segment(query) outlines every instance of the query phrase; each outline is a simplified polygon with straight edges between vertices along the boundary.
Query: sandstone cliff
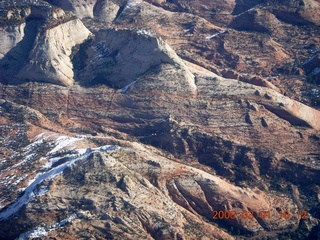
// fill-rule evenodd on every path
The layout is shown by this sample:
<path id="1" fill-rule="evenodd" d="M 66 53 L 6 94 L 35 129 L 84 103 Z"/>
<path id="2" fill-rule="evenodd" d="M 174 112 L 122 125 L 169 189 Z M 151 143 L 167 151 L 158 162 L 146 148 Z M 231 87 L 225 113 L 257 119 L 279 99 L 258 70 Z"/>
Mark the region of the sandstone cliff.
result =
<path id="1" fill-rule="evenodd" d="M 27 64 L 22 68 L 17 77 L 19 79 L 24 80 L 28 75 L 28 79 L 38 81 L 50 82 L 65 86 L 72 85 L 74 75 L 72 63 L 70 57 L 73 47 L 81 43 L 89 37 L 90 31 L 78 20 L 71 20 L 52 28 L 46 29 L 40 33 L 35 40 L 34 46 L 29 55 Z"/>
<path id="2" fill-rule="evenodd" d="M 87 57 L 85 67 L 79 70 L 80 72 L 78 78 L 85 83 L 93 84 L 102 83 L 115 88 L 123 88 L 124 92 L 129 89 L 131 85 L 137 86 L 141 86 L 147 90 L 147 84 L 152 85 L 153 89 L 159 88 L 165 90 L 196 93 L 196 88 L 193 76 L 184 63 L 176 54 L 167 43 L 149 31 L 145 30 L 114 30 L 111 29 L 103 31 L 96 32 L 94 40 L 90 45 L 86 52 Z M 160 74 L 164 75 L 164 79 L 157 76 L 153 78 L 153 74 Z M 172 80 L 167 79 L 167 76 L 171 76 Z"/>
<path id="3" fill-rule="evenodd" d="M 24 7 L 13 11 L 12 16 L 9 13 L 10 11 L 3 10 L 3 13 L 8 13 L 5 19 L 10 25 L 10 19 L 15 18 L 15 24 L 7 26 L 3 26 L 1 37 L 2 42 L 1 47 L 1 69 L 3 81 L 24 81 L 28 80 L 35 81 L 50 82 L 66 86 L 73 84 L 73 67 L 70 58 L 73 47 L 81 43 L 89 37 L 90 33 L 79 19 L 74 19 L 72 15 L 66 13 L 61 9 L 55 9 L 45 6 L 33 6 L 28 8 Z"/>

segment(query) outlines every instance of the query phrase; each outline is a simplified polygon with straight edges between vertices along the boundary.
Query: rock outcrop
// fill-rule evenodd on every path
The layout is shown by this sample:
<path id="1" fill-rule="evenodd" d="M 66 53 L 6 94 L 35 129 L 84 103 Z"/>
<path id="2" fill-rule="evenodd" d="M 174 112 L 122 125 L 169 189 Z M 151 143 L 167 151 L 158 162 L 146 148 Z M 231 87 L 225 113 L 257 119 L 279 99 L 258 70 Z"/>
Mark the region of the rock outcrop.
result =
<path id="1" fill-rule="evenodd" d="M 288 221 L 284 219 L 279 222 L 279 215 L 276 209 L 283 208 L 297 211 L 295 204 L 289 200 L 267 194 L 259 190 L 254 190 L 233 186 L 225 180 L 202 171 L 170 160 L 137 143 L 121 142 L 128 146 L 122 149 L 109 146 L 82 150 L 75 146 L 88 145 L 91 136 L 75 138 L 47 133 L 36 136 L 37 141 L 26 146 L 24 150 L 29 151 L 36 148 L 44 150 L 44 144 L 48 152 L 45 159 L 34 157 L 13 166 L 16 170 L 28 164 L 28 175 L 23 175 L 24 179 L 32 176 L 37 164 L 42 164 L 41 171 L 32 181 L 39 184 L 31 183 L 26 189 L 24 194 L 17 198 L 15 202 L 17 206 L 20 200 L 30 191 L 27 208 L 14 209 L 16 215 L 36 220 L 20 227 L 24 229 L 33 228 L 33 234 L 37 234 L 35 230 L 41 226 L 43 230 L 40 235 L 32 235 L 40 237 L 57 235 L 62 238 L 71 237 L 92 237 L 107 233 L 107 236 L 133 238 L 159 238 L 174 239 L 178 236 L 185 238 L 196 239 L 200 236 L 221 239 L 233 239 L 228 233 L 211 224 L 202 222 L 202 218 L 212 219 L 215 211 L 234 211 L 237 216 L 233 219 L 220 219 L 225 223 L 246 232 L 257 232 L 266 228 L 275 230 L 291 227 L 297 225 L 299 219 L 295 216 Z M 13 209 L 4 209 L 0 214 L 3 226 L 11 225 L 11 220 L 6 218 Z M 68 162 L 75 162 L 72 166 L 59 175 Z M 270 216 L 261 218 L 261 211 L 269 212 Z M 10 232 L 7 237 L 16 237 L 16 233 Z M 65 227 L 68 231 L 60 232 L 59 227 Z M 44 214 L 38 216 L 37 211 L 41 209 Z M 100 138 L 101 141 L 110 141 L 110 138 Z M 65 224 L 60 220 L 70 218 Z M 82 233 L 84 228 L 93 230 Z M 23 185 L 27 180 L 23 180 L 19 185 Z"/>
<path id="2" fill-rule="evenodd" d="M 95 9 L 94 14 L 95 19 L 97 19 L 100 21 L 108 22 L 109 23 L 115 20 L 116 19 L 121 7 L 121 5 L 109 0 L 105 0 L 103 1 L 98 1 L 94 9 Z"/>
<path id="3" fill-rule="evenodd" d="M 33 7 L 15 10 L 13 17 L 7 17 L 7 20 L 10 24 L 10 18 L 14 18 L 17 23 L 10 26 L 3 26 L 1 37 L 2 38 L 1 51 L 2 58 L 0 60 L 3 81 L 24 81 L 28 80 L 32 81 L 49 82 L 66 86 L 73 84 L 73 67 L 70 58 L 72 52 L 72 48 L 86 40 L 90 36 L 90 31 L 85 27 L 81 21 L 66 13 L 61 9 L 53 9 L 47 6 L 31 6 Z"/>
<path id="4" fill-rule="evenodd" d="M 63 0 L 61 1 L 53 0 L 46 1 L 52 4 L 68 11 L 72 11 L 78 18 L 93 17 L 94 15 L 93 13 L 95 5 L 96 5 L 98 1 L 96 0 L 85 1 L 83 0 Z"/>
<path id="5" fill-rule="evenodd" d="M 310 107 L 283 96 L 278 93 L 267 91 L 261 91 L 260 94 L 262 93 L 265 98 L 270 100 L 263 100 L 261 101 L 264 106 L 271 111 L 275 113 L 280 117 L 285 119 L 291 123 L 295 125 L 309 126 L 315 129 L 320 130 L 320 123 L 318 119 L 320 118 L 320 112 Z"/>
<path id="6" fill-rule="evenodd" d="M 27 64 L 22 68 L 17 77 L 18 79 L 25 80 L 27 75 L 27 79 L 43 82 L 49 82 L 65 86 L 72 85 L 74 81 L 73 76 L 74 78 L 73 66 L 70 57 L 72 52 L 72 48 L 86 40 L 90 36 L 90 32 L 79 20 L 75 19 L 59 25 L 50 29 L 46 29 L 37 36 L 32 50 L 29 55 Z"/>
<path id="7" fill-rule="evenodd" d="M 16 26 L 12 26 L 8 27 L 2 29 L 0 37 L 1 37 L 1 49 L 0 57 L 2 60 L 4 56 L 22 40 L 24 36 L 24 29 L 26 24 L 24 23 L 23 23 Z"/>
<path id="8" fill-rule="evenodd" d="M 271 0 L 266 2 L 270 5 L 273 13 L 281 20 L 298 25 L 303 24 L 301 25 L 307 24 L 305 25 L 313 24 L 320 25 L 320 19 L 317 13 L 320 8 L 320 2 L 313 0 L 292 0 L 285 2 L 275 0 Z"/>
<path id="9" fill-rule="evenodd" d="M 95 18 L 104 21 L 110 22 L 116 19 L 116 18 L 128 4 L 130 7 L 130 2 L 136 2 L 129 0 L 130 1 L 122 0 L 92 0 L 88 1 L 84 0 L 64 0 L 60 1 L 52 0 L 48 0 L 48 2 L 58 7 L 74 13 L 79 19 L 90 18 Z"/>
<path id="10" fill-rule="evenodd" d="M 165 91 L 185 92 L 196 93 L 196 88 L 193 76 L 184 63 L 176 54 L 167 43 L 155 35 L 151 31 L 143 30 L 116 30 L 111 29 L 107 30 L 102 30 L 96 33 L 93 41 L 88 48 L 86 52 L 87 57 L 84 68 L 79 70 L 79 78 L 81 82 L 92 84 L 105 84 L 112 87 L 118 88 L 123 88 L 124 93 L 133 85 L 141 90 L 147 90 L 160 88 Z"/>

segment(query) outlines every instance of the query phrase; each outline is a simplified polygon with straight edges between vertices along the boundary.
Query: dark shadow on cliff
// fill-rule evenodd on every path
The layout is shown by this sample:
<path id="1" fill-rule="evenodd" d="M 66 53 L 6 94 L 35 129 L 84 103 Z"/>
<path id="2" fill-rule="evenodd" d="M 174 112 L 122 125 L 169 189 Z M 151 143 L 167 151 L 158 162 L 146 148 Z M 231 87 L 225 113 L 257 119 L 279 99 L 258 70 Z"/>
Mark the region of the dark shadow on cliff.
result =
<path id="1" fill-rule="evenodd" d="M 266 1 L 264 0 L 236 0 L 236 5 L 232 13 L 232 15 L 238 15 L 245 12 L 246 11 Z"/>
<path id="2" fill-rule="evenodd" d="M 261 1 L 243 0 L 236 0 L 236 5 L 232 14 L 232 15 L 236 16 L 235 17 L 228 27 L 239 31 L 257 32 L 262 33 L 271 34 L 269 30 L 261 24 L 256 22 L 255 18 L 255 14 L 254 11 L 250 11 L 250 9 L 253 9 L 265 1 L 259 0 Z"/>
<path id="3" fill-rule="evenodd" d="M 71 3 L 72 2 L 57 0 L 45 0 L 49 3 L 53 5 L 61 8 L 66 11 L 73 11 L 75 10 Z"/>
<path id="4" fill-rule="evenodd" d="M 43 20 L 27 20 L 26 25 L 24 29 L 24 36 L 22 40 L 14 47 L 8 52 L 5 55 L 0 61 L 0 82 L 4 84 L 16 84 L 20 83 L 15 79 L 21 68 L 25 65 L 28 59 L 29 54 L 33 46 L 38 30 L 39 26 L 42 24 Z M 27 75 L 26 78 L 27 81 Z"/>

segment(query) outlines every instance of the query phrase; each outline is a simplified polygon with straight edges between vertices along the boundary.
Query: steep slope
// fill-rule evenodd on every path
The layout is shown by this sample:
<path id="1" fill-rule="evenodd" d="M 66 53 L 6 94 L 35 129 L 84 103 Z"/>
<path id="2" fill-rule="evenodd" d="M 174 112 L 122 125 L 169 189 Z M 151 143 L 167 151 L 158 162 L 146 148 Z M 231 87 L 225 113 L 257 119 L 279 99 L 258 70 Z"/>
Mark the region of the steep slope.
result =
<path id="1" fill-rule="evenodd" d="M 75 137 L 64 136 L 47 132 L 36 136 L 35 141 L 26 146 L 21 153 L 26 159 L 19 163 L 2 171 L 2 183 L 6 184 L 13 181 L 16 187 L 23 187 L 23 191 L 11 205 L 1 211 L 0 218 L 2 222 L 1 235 L 7 238 L 17 237 L 21 231 L 32 230 L 19 236 L 32 237 L 56 236 L 60 238 L 77 237 L 108 237 L 134 239 L 142 237 L 149 239 L 171 239 L 180 238 L 196 239 L 200 236 L 221 239 L 231 239 L 233 238 L 213 224 L 203 223 L 202 217 L 211 220 L 214 209 L 226 209 L 237 212 L 237 217 L 233 220 L 223 220 L 218 226 L 224 222 L 244 232 L 256 232 L 266 228 L 274 230 L 293 227 L 298 224 L 298 218 L 294 217 L 289 220 L 278 221 L 278 214 L 275 208 L 284 208 L 294 212 L 297 208 L 292 201 L 264 193 L 258 190 L 253 191 L 247 188 L 235 187 L 220 178 L 186 165 L 174 162 L 163 156 L 158 150 L 135 143 L 119 141 L 123 148 L 108 145 L 103 147 L 79 149 L 80 146 L 92 145 L 95 140 L 101 142 L 113 142 L 112 138 L 104 137 L 79 136 Z M 262 209 L 271 209 L 271 217 L 265 219 L 258 217 Z M 16 181 L 16 175 L 11 173 L 13 168 L 17 173 L 27 166 L 29 170 Z M 10 220 L 10 215 L 15 215 L 19 220 L 19 224 L 15 224 L 15 228 L 9 227 L 14 219 Z M 26 224 L 25 219 L 34 219 Z M 243 217 L 252 212 L 253 216 Z M 14 197 L 13 192 L 6 197 Z M 8 199 L 1 199 L 2 204 Z M 65 227 L 67 231 L 59 231 Z M 43 214 L 39 215 L 40 208 Z"/>
<path id="2" fill-rule="evenodd" d="M 222 2 L 202 1 L 183 2 L 179 1 L 167 2 L 152 2 L 155 6 L 151 6 L 145 2 L 138 1 L 129 8 L 126 8 L 114 24 L 118 27 L 132 27 L 139 26 L 144 29 L 150 29 L 164 38 L 180 57 L 221 75 L 224 70 L 233 71 L 240 76 L 255 75 L 273 84 L 291 97 L 316 107 L 318 102 L 313 100 L 312 89 L 318 89 L 318 85 L 310 85 L 305 79 L 307 73 L 303 72 L 302 64 L 314 54 L 320 46 L 319 38 L 318 15 L 313 13 L 320 10 L 317 1 L 299 1 L 289 1 L 289 7 L 282 1 L 259 2 L 255 1 Z M 300 23 L 296 23 L 285 20 L 281 16 L 293 19 L 300 19 Z M 170 11 L 179 11 L 178 15 Z M 215 5 L 211 10 L 210 5 Z M 286 14 L 282 14 L 285 10 Z"/>
<path id="3" fill-rule="evenodd" d="M 77 17 L 81 19 L 87 17 L 94 17 L 94 9 L 98 4 L 102 2 L 106 2 L 107 1 L 89 0 L 90 1 L 82 0 L 48 0 L 49 3 L 59 7 L 68 11 L 72 11 Z"/>
<path id="4" fill-rule="evenodd" d="M 84 83 L 95 84 L 102 83 L 115 88 L 124 88 L 124 91 L 132 84 L 137 81 L 138 77 L 142 78 L 155 88 L 160 87 L 169 89 L 172 91 L 179 91 L 195 93 L 196 89 L 193 76 L 184 63 L 168 45 L 164 41 L 148 31 L 136 30 L 117 30 L 110 29 L 97 32 L 94 39 L 90 44 L 85 54 L 87 58 L 83 64 L 84 68 L 79 70 L 79 74 L 78 79 Z M 169 75 L 174 72 L 176 74 L 173 78 L 172 83 L 166 79 L 162 80 L 158 77 L 154 80 L 150 79 L 146 79 L 145 75 L 151 75 L 151 72 L 160 72 L 165 75 Z M 80 62 L 80 59 L 75 59 L 75 61 Z M 167 70 L 165 69 L 164 65 L 168 66 Z M 136 84 L 140 84 L 139 80 Z"/>
<path id="5" fill-rule="evenodd" d="M 56 27 L 44 30 L 36 39 L 32 50 L 29 55 L 28 63 L 22 68 L 17 77 L 19 79 L 24 80 L 26 75 L 30 80 L 50 82 L 65 86 L 72 85 L 74 75 L 72 63 L 70 57 L 72 48 L 87 39 L 91 32 L 77 19 L 75 20 L 71 20 L 65 23 L 60 24 Z"/>
<path id="6" fill-rule="evenodd" d="M 320 3 L 315 0 L 291 0 L 287 2 L 270 0 L 272 1 L 267 1 L 268 4 L 270 4 L 272 11 L 276 17 L 284 21 L 294 24 L 300 25 L 307 24 L 311 24 L 320 25 L 320 20 L 319 15 L 315 13 L 318 12 L 320 8 Z"/>
<path id="7" fill-rule="evenodd" d="M 70 56 L 72 52 L 72 48 L 81 43 L 89 37 L 90 33 L 80 20 L 76 19 L 68 13 L 67 14 L 61 9 L 56 9 L 43 5 L 30 7 L 24 6 L 16 10 L 3 10 L 7 15 L 4 20 L 4 24 L 9 24 L 9 26 L 4 25 L 1 31 L 1 36 L 3 43 L 1 49 L 0 70 L 2 74 L 2 81 L 12 81 L 10 82 L 32 80 L 30 81 L 50 82 L 66 86 L 73 84 L 73 68 Z M 12 20 L 14 25 L 10 25 Z"/>

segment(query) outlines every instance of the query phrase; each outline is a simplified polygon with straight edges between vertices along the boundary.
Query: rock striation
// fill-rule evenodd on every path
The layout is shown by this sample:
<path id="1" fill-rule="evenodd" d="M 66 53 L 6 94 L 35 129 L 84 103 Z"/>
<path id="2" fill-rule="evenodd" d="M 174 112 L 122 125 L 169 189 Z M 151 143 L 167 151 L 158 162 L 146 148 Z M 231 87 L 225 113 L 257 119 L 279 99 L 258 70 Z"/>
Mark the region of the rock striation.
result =
<path id="1" fill-rule="evenodd" d="M 28 61 L 20 71 L 17 77 L 18 79 L 25 80 L 25 75 L 31 80 L 49 82 L 65 86 L 71 86 L 74 82 L 74 77 L 73 66 L 70 57 L 72 52 L 72 48 L 86 40 L 90 35 L 90 31 L 77 19 L 75 19 L 59 25 L 56 27 L 44 30 L 36 39 L 32 49 L 29 54 Z"/>
<path id="2" fill-rule="evenodd" d="M 44 6 L 33 6 L 30 8 L 23 8 L 16 11 L 11 18 L 8 14 L 6 22 L 13 18 L 18 22 L 11 26 L 3 26 L 1 37 L 3 44 L 1 44 L 1 72 L 5 81 L 24 81 L 29 80 L 33 81 L 48 82 L 66 86 L 73 84 L 73 67 L 70 58 L 72 52 L 72 48 L 86 40 L 90 36 L 90 31 L 85 27 L 81 21 L 66 13 L 61 9 L 54 9 Z"/>
<path id="3" fill-rule="evenodd" d="M 79 79 L 90 84 L 102 83 L 115 88 L 123 88 L 124 93 L 133 85 L 144 90 L 148 90 L 148 85 L 151 85 L 153 89 L 160 88 L 163 90 L 168 90 L 178 92 L 185 92 L 196 93 L 196 88 L 193 75 L 188 69 L 182 60 L 176 54 L 166 42 L 149 31 L 145 30 L 116 30 L 111 29 L 98 32 L 85 53 L 87 57 L 84 68 L 79 70 Z M 163 74 L 162 78 L 159 74 Z M 168 77 L 172 77 L 171 81 Z"/>

